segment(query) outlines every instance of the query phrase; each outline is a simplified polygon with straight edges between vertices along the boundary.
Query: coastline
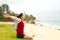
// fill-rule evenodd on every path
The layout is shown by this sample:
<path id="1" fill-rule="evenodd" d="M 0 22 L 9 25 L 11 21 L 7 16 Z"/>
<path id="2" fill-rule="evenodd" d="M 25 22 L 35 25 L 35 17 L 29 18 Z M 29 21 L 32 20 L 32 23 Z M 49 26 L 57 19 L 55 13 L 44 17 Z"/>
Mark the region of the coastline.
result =
<path id="1" fill-rule="evenodd" d="M 42 23 L 40 24 L 36 25 L 38 24 L 34 25 L 36 24 L 31 24 L 25 23 L 25 30 L 26 34 L 32 36 L 33 38 L 33 40 L 60 40 L 60 30 L 57 30 L 60 28 L 53 27 L 55 26 L 43 24 Z M 43 25 L 41 27 L 41 24 Z M 34 38 L 33 36 L 34 34 Z"/>
<path id="2" fill-rule="evenodd" d="M 57 28 L 55 29 L 55 27 L 51 25 L 48 25 L 48 24 L 43 24 L 43 23 L 40 23 L 40 24 L 30 24 L 30 23 L 27 23 L 25 22 L 25 28 L 24 28 L 24 31 L 26 35 L 28 35 L 30 36 L 33 37 L 33 40 L 60 40 L 60 30 L 58 30 Z M 3 23 L 4 24 L 5 23 L 5 24 L 11 24 L 11 22 L 6 22 L 6 23 L 5 22 L 0 22 L 0 23 Z M 43 25 L 41 26 L 41 25 Z M 57 29 L 57 30 L 56 30 Z"/>
<path id="3" fill-rule="evenodd" d="M 49 26 L 47 27 L 59 30 L 60 28 L 60 26 L 54 25 L 47 23 L 40 22 L 36 22 L 37 25 L 44 26 Z"/>

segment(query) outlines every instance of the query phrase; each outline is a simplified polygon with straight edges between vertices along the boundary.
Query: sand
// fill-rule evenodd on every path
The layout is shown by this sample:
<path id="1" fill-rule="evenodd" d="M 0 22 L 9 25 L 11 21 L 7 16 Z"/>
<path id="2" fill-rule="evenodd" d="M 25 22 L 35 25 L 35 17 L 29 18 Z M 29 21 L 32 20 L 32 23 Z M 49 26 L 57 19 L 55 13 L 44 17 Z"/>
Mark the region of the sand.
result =
<path id="1" fill-rule="evenodd" d="M 60 30 L 54 28 L 49 26 L 43 25 L 43 26 L 31 24 L 25 23 L 25 27 L 24 31 L 25 29 L 25 34 L 30 36 L 33 37 L 33 40 L 60 40 Z M 34 38 L 33 36 L 34 34 Z"/>
<path id="2" fill-rule="evenodd" d="M 59 28 L 54 27 L 50 25 L 44 24 L 40 25 L 36 25 L 27 23 L 25 23 L 25 29 L 24 27 L 25 34 L 30 36 L 34 39 L 32 40 L 60 40 L 60 30 L 58 30 Z M 12 24 L 10 22 L 7 24 Z M 5 22 L 0 22 L 3 23 Z M 33 36 L 34 36 L 34 37 L 33 38 Z"/>

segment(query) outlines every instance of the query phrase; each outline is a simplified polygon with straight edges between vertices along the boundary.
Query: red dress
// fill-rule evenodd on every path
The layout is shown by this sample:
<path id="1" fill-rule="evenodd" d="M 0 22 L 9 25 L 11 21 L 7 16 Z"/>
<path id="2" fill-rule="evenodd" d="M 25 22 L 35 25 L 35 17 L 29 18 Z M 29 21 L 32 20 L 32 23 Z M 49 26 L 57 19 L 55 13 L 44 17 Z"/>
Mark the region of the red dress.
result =
<path id="1" fill-rule="evenodd" d="M 17 33 L 18 34 L 24 34 L 24 24 L 22 20 L 21 22 L 19 22 L 17 26 L 17 31 L 16 29 Z"/>

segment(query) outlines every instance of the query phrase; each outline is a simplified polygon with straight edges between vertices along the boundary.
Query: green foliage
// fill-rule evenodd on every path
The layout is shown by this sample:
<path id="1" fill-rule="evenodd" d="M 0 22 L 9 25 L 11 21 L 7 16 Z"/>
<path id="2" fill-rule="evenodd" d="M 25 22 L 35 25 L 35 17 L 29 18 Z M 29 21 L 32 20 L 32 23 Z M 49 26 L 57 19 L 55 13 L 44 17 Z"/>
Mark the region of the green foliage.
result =
<path id="1" fill-rule="evenodd" d="M 2 14 L 2 7 L 0 7 L 0 17 Z"/>
<path id="2" fill-rule="evenodd" d="M 36 19 L 33 15 L 29 15 L 25 14 L 25 21 L 28 22 L 35 24 L 35 19 Z"/>
<path id="3" fill-rule="evenodd" d="M 15 16 L 16 16 L 15 12 L 14 12 L 10 10 L 9 12 L 6 12 L 10 14 L 8 15 Z"/>
<path id="4" fill-rule="evenodd" d="M 5 10 L 8 14 L 10 11 L 9 6 L 7 4 L 3 4 L 2 7 L 4 13 Z"/>
<path id="5" fill-rule="evenodd" d="M 10 10 L 8 5 L 6 4 L 2 4 L 0 7 L 0 21 L 14 21 L 12 19 L 8 18 L 4 18 L 2 15 L 5 11 L 11 15 L 16 16 L 15 12 L 13 12 Z M 27 15 L 25 12 L 25 19 L 23 19 L 27 22 L 36 23 L 34 21 L 36 18 L 32 15 Z"/>
<path id="6" fill-rule="evenodd" d="M 26 13 L 25 15 L 25 19 L 23 19 L 27 22 L 31 21 L 30 20 L 30 18 Z"/>
<path id="7" fill-rule="evenodd" d="M 5 12 L 3 11 L 5 11 L 11 15 L 13 15 L 14 17 L 15 13 L 10 11 L 9 6 L 6 4 L 2 4 L 0 7 L 0 21 L 14 21 L 12 19 L 8 18 L 4 18 L 2 14 Z"/>

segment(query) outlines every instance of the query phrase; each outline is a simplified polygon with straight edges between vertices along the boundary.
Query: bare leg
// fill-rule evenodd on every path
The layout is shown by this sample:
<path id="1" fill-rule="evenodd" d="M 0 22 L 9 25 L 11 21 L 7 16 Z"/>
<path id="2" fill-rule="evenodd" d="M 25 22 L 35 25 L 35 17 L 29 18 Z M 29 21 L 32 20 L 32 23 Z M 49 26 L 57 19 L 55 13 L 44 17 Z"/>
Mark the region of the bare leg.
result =
<path id="1" fill-rule="evenodd" d="M 33 40 L 33 38 L 29 36 L 26 36 L 25 34 L 24 38 L 30 38 L 28 39 Z"/>

